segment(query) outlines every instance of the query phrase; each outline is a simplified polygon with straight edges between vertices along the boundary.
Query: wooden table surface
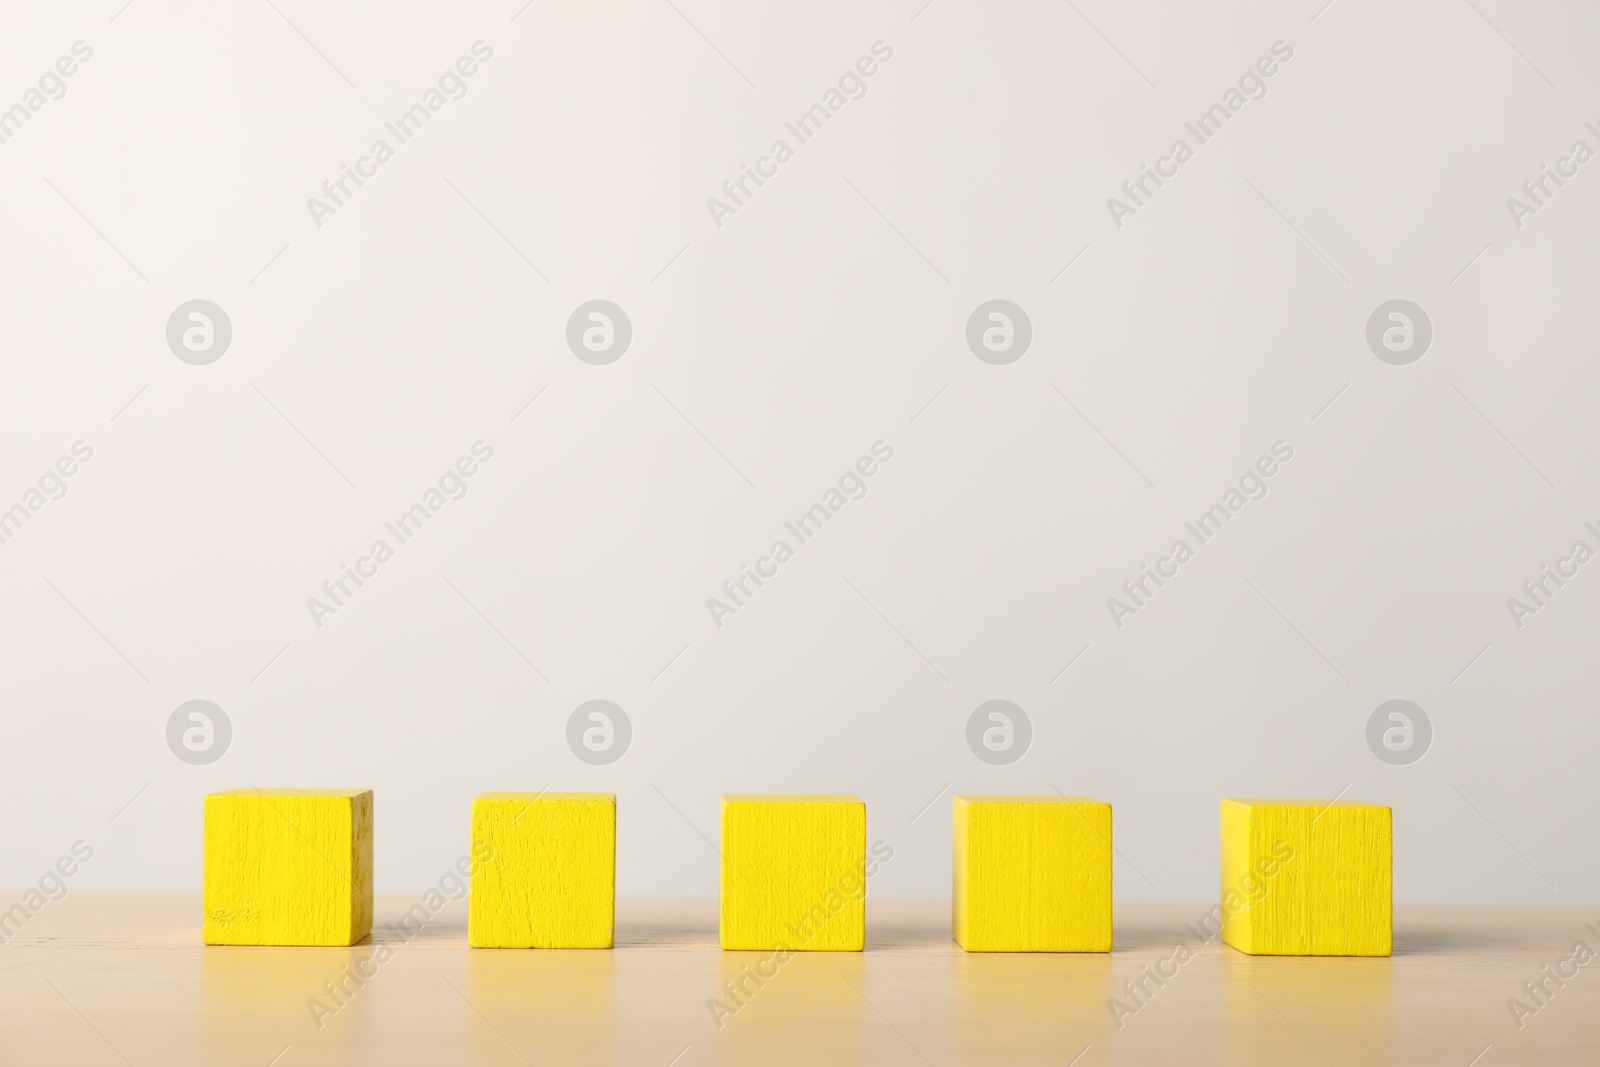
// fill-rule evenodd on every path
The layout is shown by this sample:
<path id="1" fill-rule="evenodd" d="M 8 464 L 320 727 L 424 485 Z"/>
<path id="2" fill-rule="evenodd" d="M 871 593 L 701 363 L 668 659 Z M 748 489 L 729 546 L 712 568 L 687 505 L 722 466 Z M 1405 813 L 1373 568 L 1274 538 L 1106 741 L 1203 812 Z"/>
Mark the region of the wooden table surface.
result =
<path id="1" fill-rule="evenodd" d="M 948 904 L 869 901 L 866 952 L 798 954 L 718 1024 L 707 1001 L 736 1005 L 722 990 L 765 956 L 717 949 L 714 901 L 619 903 L 615 950 L 469 950 L 465 945 L 465 902 L 448 904 L 409 942 L 383 928 L 416 900 L 379 897 L 374 938 L 350 949 L 204 947 L 199 943 L 198 896 L 76 893 L 45 906 L 0 951 L 0 1064 L 254 1065 L 371 1064 L 618 1064 L 687 1067 L 709 1064 L 1041 1064 L 1413 1065 L 1600 1064 L 1600 959 L 1583 968 L 1518 1028 L 1505 1003 L 1583 942 L 1599 951 L 1600 912 L 1397 908 L 1394 957 L 1386 959 L 1251 958 L 1214 942 L 1202 946 L 1118 1026 L 1106 1002 L 1166 956 L 1203 906 L 1118 905 L 1115 951 L 1108 955 L 966 955 L 950 941 Z M 323 983 L 342 981 L 354 993 L 330 999 Z M 358 987 L 347 975 L 357 964 L 370 976 Z"/>

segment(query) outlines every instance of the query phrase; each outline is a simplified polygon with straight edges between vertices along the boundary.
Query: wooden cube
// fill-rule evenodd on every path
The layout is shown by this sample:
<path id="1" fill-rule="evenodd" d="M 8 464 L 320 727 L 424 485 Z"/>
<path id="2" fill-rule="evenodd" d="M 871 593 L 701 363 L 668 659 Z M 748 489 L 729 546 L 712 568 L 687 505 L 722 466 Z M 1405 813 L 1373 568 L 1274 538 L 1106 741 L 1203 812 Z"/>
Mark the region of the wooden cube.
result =
<path id="1" fill-rule="evenodd" d="M 1388 956 L 1392 946 L 1392 809 L 1356 801 L 1276 800 L 1244 799 L 1221 802 L 1221 931 L 1224 942 L 1244 952 L 1259 955 Z"/>
<path id="2" fill-rule="evenodd" d="M 1112 813 L 1110 804 L 1083 797 L 1039 796 L 955 796 L 953 804 L 953 932 L 956 941 L 968 952 L 1109 952 L 1112 947 Z"/>
<path id="3" fill-rule="evenodd" d="M 370 934 L 373 911 L 373 794 L 369 790 L 245 788 L 206 795 L 204 802 L 203 859 L 203 941 L 213 945 L 351 946 Z"/>
<path id="4" fill-rule="evenodd" d="M 720 939 L 722 949 L 860 951 L 864 945 L 866 824 L 864 804 L 854 796 L 822 795 L 739 795 L 722 797 Z"/>
<path id="5" fill-rule="evenodd" d="M 471 856 L 475 867 L 469 881 L 468 942 L 474 948 L 612 948 L 614 923 L 616 795 L 597 793 L 485 793 L 474 799 L 471 812 Z"/>

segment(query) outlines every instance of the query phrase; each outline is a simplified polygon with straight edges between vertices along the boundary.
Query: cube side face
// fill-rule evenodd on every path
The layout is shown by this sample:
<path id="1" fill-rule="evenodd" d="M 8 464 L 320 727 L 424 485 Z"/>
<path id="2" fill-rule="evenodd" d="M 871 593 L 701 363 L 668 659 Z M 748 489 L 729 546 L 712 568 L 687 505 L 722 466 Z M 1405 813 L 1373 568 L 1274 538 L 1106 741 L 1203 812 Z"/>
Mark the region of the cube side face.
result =
<path id="1" fill-rule="evenodd" d="M 1223 939 L 1240 950 L 1262 955 L 1388 956 L 1392 950 L 1392 813 L 1386 806 L 1353 804 L 1248 804 L 1242 863 L 1235 864 L 1231 886 L 1225 879 L 1224 892 L 1231 888 L 1245 905 L 1242 937 Z"/>
<path id="2" fill-rule="evenodd" d="M 723 949 L 857 951 L 864 947 L 865 907 L 865 806 L 859 800 L 787 798 L 781 801 L 724 798 L 722 806 L 722 855 L 719 938 Z"/>
<path id="3" fill-rule="evenodd" d="M 206 944 L 351 946 L 370 933 L 372 910 L 372 793 L 312 795 L 289 792 L 238 792 L 205 797 L 202 937 Z"/>
<path id="4" fill-rule="evenodd" d="M 1112 946 L 1111 805 L 1092 801 L 1041 801 L 1027 798 L 970 800 L 963 797 L 958 805 L 959 874 L 956 940 L 967 951 L 1109 952 Z"/>
<path id="5" fill-rule="evenodd" d="M 1253 862 L 1250 829 L 1251 805 L 1224 799 L 1220 807 L 1220 886 L 1218 900 L 1222 910 L 1221 937 L 1224 943 L 1247 953 L 1254 953 L 1253 942 L 1252 909 L 1229 907 L 1241 884 Z"/>
<path id="6" fill-rule="evenodd" d="M 473 948 L 612 948 L 614 941 L 615 846 L 615 797 L 608 794 L 546 796 L 527 794 L 475 798 L 471 818 L 471 856 L 475 866 L 469 880 L 468 941 Z"/>
<path id="7" fill-rule="evenodd" d="M 355 944 L 370 934 L 374 915 L 374 797 L 372 791 L 363 791 L 350 800 L 351 831 L 350 852 L 350 878 L 351 902 L 348 937 L 348 944 Z"/>
<path id="8" fill-rule="evenodd" d="M 971 905 L 968 889 L 970 879 L 968 833 L 971 806 L 965 797 L 957 796 L 953 798 L 952 813 L 952 934 L 955 941 L 965 949 L 969 950 L 970 931 L 969 920 Z"/>

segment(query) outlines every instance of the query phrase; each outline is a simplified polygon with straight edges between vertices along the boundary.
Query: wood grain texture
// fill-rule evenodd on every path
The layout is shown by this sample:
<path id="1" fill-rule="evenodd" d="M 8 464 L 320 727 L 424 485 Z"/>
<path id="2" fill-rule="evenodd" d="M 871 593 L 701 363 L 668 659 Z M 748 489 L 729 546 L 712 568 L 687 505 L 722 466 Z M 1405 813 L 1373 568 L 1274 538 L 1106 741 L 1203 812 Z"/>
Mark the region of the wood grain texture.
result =
<path id="1" fill-rule="evenodd" d="M 484 952 L 465 947 L 467 901 L 451 901 L 413 937 L 394 933 L 425 891 L 380 897 L 372 939 L 353 948 L 209 948 L 198 943 L 199 894 L 104 894 L 76 887 L 34 916 L 0 954 L 0 1063 L 128 1067 L 349 1067 L 355 1065 L 450 1067 L 617 1064 L 645 1067 L 900 1067 L 1068 1067 L 1133 1067 L 1168 1064 L 1194 1067 L 1465 1067 L 1492 1045 L 1475 1067 L 1591 1067 L 1600 1060 L 1600 984 L 1587 966 L 1518 1029 L 1505 1003 L 1581 940 L 1599 948 L 1600 909 L 1397 908 L 1391 958 L 1257 957 L 1195 938 L 1190 929 L 1210 904 L 1117 904 L 1115 950 L 1108 954 L 966 954 L 950 938 L 948 901 L 873 900 L 865 952 L 798 953 L 718 1028 L 706 1006 L 761 956 L 718 948 L 717 901 L 618 901 L 615 950 L 607 952 Z M 1106 1002 L 1167 958 L 1180 938 L 1194 945 L 1194 956 L 1118 1027 Z M 329 983 L 360 969 L 369 975 L 320 1026 L 306 1006 Z M 381 949 L 393 954 L 389 963 L 364 967 Z M 20 888 L 0 892 L 0 905 L 19 899 Z"/>
<path id="2" fill-rule="evenodd" d="M 471 860 L 476 867 L 469 880 L 468 944 L 482 948 L 611 948 L 613 944 L 615 869 L 616 804 L 614 793 L 486 793 L 474 799 L 471 812 Z"/>
<path id="3" fill-rule="evenodd" d="M 722 796 L 720 941 L 724 949 L 807 951 L 817 950 L 860 951 L 865 941 L 865 806 L 857 797 L 789 795 L 753 796 Z"/>
<path id="4" fill-rule="evenodd" d="M 1390 808 L 1354 801 L 1241 799 L 1221 801 L 1221 929 L 1223 942 L 1245 952 L 1258 955 L 1388 956 L 1392 947 L 1392 817 Z"/>
<path id="5" fill-rule="evenodd" d="M 213 945 L 349 946 L 369 934 L 373 913 L 373 795 L 367 790 L 245 788 L 209 794 L 204 799 L 202 939 Z"/>
<path id="6" fill-rule="evenodd" d="M 1110 804 L 1083 797 L 1039 796 L 956 796 L 953 801 L 953 932 L 956 942 L 969 952 L 1109 952 L 1112 947 L 1112 813 Z"/>

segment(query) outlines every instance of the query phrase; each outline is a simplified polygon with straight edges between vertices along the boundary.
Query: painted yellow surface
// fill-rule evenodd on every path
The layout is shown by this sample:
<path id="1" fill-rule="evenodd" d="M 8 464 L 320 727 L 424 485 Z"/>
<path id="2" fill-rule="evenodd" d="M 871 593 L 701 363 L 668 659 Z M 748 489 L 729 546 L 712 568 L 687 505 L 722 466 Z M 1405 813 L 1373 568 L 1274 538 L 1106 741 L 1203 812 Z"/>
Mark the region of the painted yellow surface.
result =
<path id="1" fill-rule="evenodd" d="M 1030 952 L 1109 952 L 1112 947 L 1112 806 L 1090 798 L 1051 796 L 956 796 L 953 802 L 953 935 L 965 951 Z"/>
<path id="2" fill-rule="evenodd" d="M 722 949 L 859 951 L 864 947 L 866 822 L 864 805 L 857 797 L 837 795 L 731 795 L 721 797 L 721 852 L 720 941 Z"/>
<path id="3" fill-rule="evenodd" d="M 1222 940 L 1241 951 L 1258 955 L 1388 956 L 1392 945 L 1392 815 L 1389 807 L 1354 801 L 1226 799 L 1220 803 Z"/>
<path id="4" fill-rule="evenodd" d="M 471 873 L 469 893 L 468 943 L 479 948 L 612 948 L 614 932 L 615 850 L 616 806 L 614 793 L 485 793 L 473 800 L 471 815 Z"/>
<path id="5" fill-rule="evenodd" d="M 203 865 L 203 941 L 213 945 L 275 945 L 346 946 L 355 944 L 370 933 L 373 909 L 373 794 L 367 790 L 245 788 L 210 794 L 204 798 Z"/>

